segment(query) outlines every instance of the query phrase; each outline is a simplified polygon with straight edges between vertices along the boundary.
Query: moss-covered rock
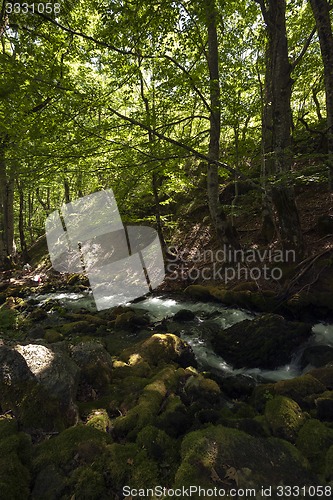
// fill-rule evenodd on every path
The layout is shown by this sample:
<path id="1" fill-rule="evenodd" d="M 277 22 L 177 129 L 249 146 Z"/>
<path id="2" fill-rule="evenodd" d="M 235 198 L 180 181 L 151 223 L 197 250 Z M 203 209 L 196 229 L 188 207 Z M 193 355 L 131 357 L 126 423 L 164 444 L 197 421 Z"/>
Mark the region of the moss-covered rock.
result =
<path id="1" fill-rule="evenodd" d="M 288 442 L 275 438 L 256 438 L 241 431 L 220 426 L 210 426 L 210 427 L 187 434 L 183 440 L 181 448 L 182 462 L 176 474 L 175 483 L 176 487 L 195 485 L 208 488 L 213 488 L 222 482 L 226 490 L 233 488 L 238 484 L 238 488 L 254 488 L 258 490 L 263 486 L 273 486 L 281 484 L 281 477 L 285 484 L 300 485 L 313 484 L 314 479 L 310 473 L 307 460 Z"/>
<path id="2" fill-rule="evenodd" d="M 0 496 L 5 499 L 19 500 L 29 497 L 30 483 L 30 473 L 29 469 L 31 450 L 31 441 L 30 437 L 22 432 L 18 432 L 17 424 L 14 420 L 8 419 L 0 419 L 0 446 L 1 450 L 0 459 Z"/>
<path id="3" fill-rule="evenodd" d="M 324 474 L 326 453 L 333 444 L 333 430 L 328 427 L 317 419 L 311 419 L 306 422 L 300 431 L 296 442 L 296 446 L 304 456 L 308 458 L 315 472 L 322 475 Z"/>
<path id="4" fill-rule="evenodd" d="M 196 366 L 195 358 L 191 347 L 177 336 L 172 334 L 155 334 L 146 340 L 123 352 L 121 358 L 127 361 L 133 353 L 137 353 L 152 366 L 156 366 L 165 363 L 167 364 L 173 362 L 178 364 L 183 367 L 192 366 Z"/>
<path id="5" fill-rule="evenodd" d="M 115 321 L 114 325 L 116 329 L 131 331 L 135 331 L 139 329 L 143 328 L 148 325 L 150 321 L 147 312 L 143 310 L 137 309 L 130 309 L 117 315 Z"/>
<path id="6" fill-rule="evenodd" d="M 37 344 L 29 344 L 27 345 L 16 345 L 14 349 L 7 346 L 0 346 L 0 401 L 2 409 L 6 411 L 12 411 L 24 429 L 35 429 L 39 428 L 48 431 L 60 431 L 77 422 L 78 413 L 75 403 L 79 374 L 79 369 L 65 353 L 52 350 L 48 347 Z"/>
<path id="7" fill-rule="evenodd" d="M 59 332 L 53 329 L 47 329 L 44 336 L 45 340 L 49 343 L 54 343 L 62 341 L 64 338 L 64 336 Z"/>
<path id="8" fill-rule="evenodd" d="M 104 409 L 95 409 L 88 416 L 86 424 L 104 432 L 111 432 L 111 421 L 106 410 Z"/>
<path id="9" fill-rule="evenodd" d="M 187 380 L 184 387 L 184 390 L 190 401 L 197 400 L 202 400 L 210 402 L 211 404 L 219 402 L 221 394 L 221 390 L 218 384 L 214 380 L 204 377 L 200 374 L 196 375 L 191 375 Z"/>
<path id="10" fill-rule="evenodd" d="M 111 491 L 105 477 L 107 458 L 109 454 L 108 447 L 112 442 L 111 437 L 106 433 L 98 430 L 92 426 L 79 425 L 68 429 L 57 436 L 38 445 L 33 460 L 33 468 L 35 479 L 31 496 L 34 500 L 50 498 L 55 500 L 59 498 L 71 498 L 74 494 L 77 498 L 92 499 L 110 499 Z"/>
<path id="11" fill-rule="evenodd" d="M 307 408 L 307 397 L 317 394 L 321 394 L 325 390 L 325 386 L 316 378 L 315 378 L 310 374 L 306 374 L 289 380 L 283 380 L 278 382 L 274 384 L 273 391 L 276 394 L 286 396 L 292 399 L 298 403 L 302 408 Z"/>
<path id="12" fill-rule="evenodd" d="M 300 323 L 287 321 L 281 316 L 274 314 L 267 314 L 258 317 L 253 320 L 245 320 L 230 327 L 221 332 L 212 339 L 212 343 L 215 351 L 236 368 L 249 367 L 257 368 L 256 367 L 269 369 L 276 368 L 290 361 L 291 353 L 311 335 L 311 325 Z"/>
<path id="13" fill-rule="evenodd" d="M 329 449 L 326 455 L 325 462 L 325 477 L 327 481 L 332 481 L 333 479 L 333 444 Z"/>
<path id="14" fill-rule="evenodd" d="M 310 371 L 309 374 L 317 380 L 322 384 L 329 390 L 333 390 L 333 363 L 331 363 L 321 368 L 317 368 Z"/>
<path id="15" fill-rule="evenodd" d="M 81 370 L 80 375 L 80 388 L 83 384 L 87 384 L 100 394 L 104 392 L 108 387 L 112 378 L 112 369 L 113 363 L 110 355 L 99 341 L 87 341 L 85 342 L 81 342 L 71 348 L 71 358 Z"/>
<path id="16" fill-rule="evenodd" d="M 320 420 L 328 421 L 332 421 L 333 419 L 333 391 L 326 391 L 322 394 L 317 398 L 316 398 L 315 402 L 317 409 L 317 415 Z"/>
<path id="17" fill-rule="evenodd" d="M 265 417 L 270 427 L 271 431 L 274 436 L 282 438 L 294 443 L 299 430 L 305 422 L 305 417 L 303 414 L 301 409 L 297 403 L 291 399 L 283 396 L 277 396 L 270 400 L 266 404 L 265 413 Z"/>

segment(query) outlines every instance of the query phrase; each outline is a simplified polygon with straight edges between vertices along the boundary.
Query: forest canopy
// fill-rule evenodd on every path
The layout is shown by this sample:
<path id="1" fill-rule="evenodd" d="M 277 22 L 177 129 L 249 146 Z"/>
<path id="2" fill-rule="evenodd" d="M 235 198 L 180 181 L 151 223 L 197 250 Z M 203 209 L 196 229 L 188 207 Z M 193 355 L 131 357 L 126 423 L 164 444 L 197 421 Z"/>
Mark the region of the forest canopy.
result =
<path id="1" fill-rule="evenodd" d="M 328 0 L 294 0 L 182 1 L 154 0 L 150 2 L 119 0 L 62 0 L 29 4 L 3 0 L 1 5 L 0 160 L 0 265 L 6 267 L 18 248 L 26 261 L 28 248 L 44 231 L 45 217 L 64 203 L 101 189 L 113 188 L 124 221 L 142 221 L 156 225 L 162 242 L 169 241 L 178 219 L 176 204 L 200 196 L 209 209 L 210 220 L 219 243 L 239 248 L 240 242 L 232 204 L 221 196 L 221 185 L 227 181 L 250 183 L 260 199 L 262 207 L 261 241 L 268 245 L 276 237 L 283 247 L 304 254 L 305 246 L 294 193 L 294 183 L 324 182 L 332 188 L 333 63 L 332 10 Z"/>

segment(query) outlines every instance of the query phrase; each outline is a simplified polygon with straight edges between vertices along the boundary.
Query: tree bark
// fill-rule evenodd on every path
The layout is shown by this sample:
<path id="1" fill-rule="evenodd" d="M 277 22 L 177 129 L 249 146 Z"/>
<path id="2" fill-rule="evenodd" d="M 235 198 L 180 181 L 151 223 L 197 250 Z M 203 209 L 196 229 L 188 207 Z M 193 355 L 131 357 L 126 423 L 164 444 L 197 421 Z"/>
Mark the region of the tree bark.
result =
<path id="1" fill-rule="evenodd" d="M 324 79 L 326 99 L 327 132 L 328 146 L 328 164 L 330 184 L 330 189 L 333 190 L 333 39 L 330 15 L 331 6 L 327 0 L 310 0 L 310 2 L 315 20 L 319 39 L 322 58 L 324 69 Z"/>
<path id="2" fill-rule="evenodd" d="M 7 172 L 5 154 L 7 138 L 3 138 L 0 143 L 0 267 L 10 267 L 11 258 L 14 252 L 14 177 L 13 172 Z"/>
<path id="3" fill-rule="evenodd" d="M 220 151 L 221 116 L 220 93 L 219 70 L 218 40 L 215 1 L 216 0 L 207 0 L 205 4 L 208 35 L 208 61 L 210 88 L 210 131 L 208 156 L 209 160 L 207 168 L 207 186 L 208 202 L 211 220 L 217 234 L 220 244 L 230 245 L 235 248 L 239 248 L 239 241 L 237 233 L 232 223 L 227 216 L 219 200 L 219 191 L 218 168 L 216 161 L 219 161 Z"/>
<path id="4" fill-rule="evenodd" d="M 23 188 L 21 183 L 17 182 L 17 186 L 19 195 L 19 228 L 20 244 L 22 255 L 23 260 L 25 263 L 29 261 L 26 238 L 25 237 L 25 225 L 24 216 L 25 212 L 24 193 Z"/>
<path id="5" fill-rule="evenodd" d="M 301 227 L 293 188 L 288 176 L 292 165 L 291 142 L 292 118 L 291 104 L 292 82 L 291 74 L 292 68 L 288 55 L 288 44 L 286 28 L 286 0 L 261 0 L 260 4 L 265 22 L 268 39 L 266 58 L 265 101 L 263 117 L 263 149 L 265 157 L 265 175 L 275 175 L 275 181 L 271 188 L 271 196 L 277 212 L 281 241 L 284 249 L 293 249 L 300 257 L 304 251 Z"/>

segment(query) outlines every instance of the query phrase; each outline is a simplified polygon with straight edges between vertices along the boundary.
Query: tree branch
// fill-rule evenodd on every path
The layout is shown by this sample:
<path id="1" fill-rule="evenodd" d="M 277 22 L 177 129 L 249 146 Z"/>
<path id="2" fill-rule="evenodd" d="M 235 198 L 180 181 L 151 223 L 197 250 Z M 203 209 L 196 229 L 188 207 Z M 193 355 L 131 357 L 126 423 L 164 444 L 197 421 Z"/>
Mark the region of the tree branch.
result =
<path id="1" fill-rule="evenodd" d="M 191 153 L 196 157 L 201 159 L 208 163 L 213 163 L 219 167 L 221 167 L 240 179 L 247 180 L 254 188 L 262 190 L 261 186 L 255 182 L 250 179 L 237 169 L 232 167 L 225 163 L 217 160 L 212 161 L 208 156 L 200 152 L 188 145 L 180 142 L 157 131 L 152 129 L 148 126 L 143 123 L 121 113 L 113 108 L 109 107 L 108 109 L 117 116 L 123 120 L 127 121 L 133 125 L 137 126 L 146 131 L 167 142 L 187 151 Z"/>
<path id="2" fill-rule="evenodd" d="M 302 49 L 300 53 L 291 64 L 292 69 L 293 69 L 300 63 L 308 48 L 311 42 L 313 37 L 316 32 L 316 27 L 314 27 L 311 32 Z"/>

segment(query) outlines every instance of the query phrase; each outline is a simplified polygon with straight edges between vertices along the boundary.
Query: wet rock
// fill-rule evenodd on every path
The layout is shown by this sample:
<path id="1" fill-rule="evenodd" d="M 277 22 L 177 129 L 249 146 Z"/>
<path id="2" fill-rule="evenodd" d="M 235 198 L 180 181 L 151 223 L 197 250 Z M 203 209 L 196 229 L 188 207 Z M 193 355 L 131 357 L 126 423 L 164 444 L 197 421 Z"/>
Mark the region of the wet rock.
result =
<path id="1" fill-rule="evenodd" d="M 174 321 L 181 322 L 193 321 L 195 318 L 196 317 L 193 311 L 186 309 L 181 309 L 175 313 L 174 318 L 173 316 Z"/>
<path id="2" fill-rule="evenodd" d="M 127 310 L 126 312 L 123 312 L 116 317 L 114 325 L 116 329 L 123 330 L 131 331 L 135 331 L 144 327 L 148 325 L 150 322 L 148 314 L 145 310 L 135 309 L 131 310 Z"/>
<path id="3" fill-rule="evenodd" d="M 235 375 L 226 377 L 221 380 L 222 388 L 224 393 L 228 396 L 233 399 L 246 398 L 252 394 L 256 384 L 255 380 L 251 377 L 243 374 L 238 374 L 240 375 Z"/>
<path id="4" fill-rule="evenodd" d="M 318 345 L 316 346 L 310 346 L 305 349 L 302 355 L 300 363 L 302 368 L 304 368 L 308 365 L 317 368 L 322 367 L 333 361 L 333 347 L 322 345 Z"/>
<path id="5" fill-rule="evenodd" d="M 311 325 L 300 323 L 287 321 L 281 316 L 273 314 L 266 314 L 251 320 L 245 320 L 226 329 L 212 339 L 212 343 L 215 351 L 236 368 L 264 368 L 268 369 L 277 368 L 290 361 L 292 353 L 311 335 Z"/>

